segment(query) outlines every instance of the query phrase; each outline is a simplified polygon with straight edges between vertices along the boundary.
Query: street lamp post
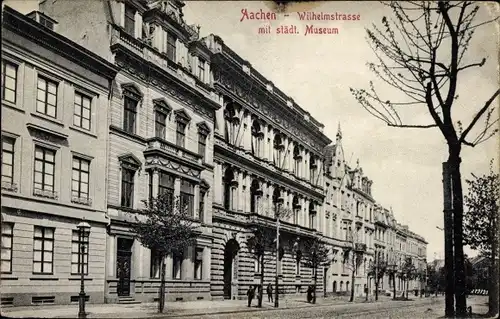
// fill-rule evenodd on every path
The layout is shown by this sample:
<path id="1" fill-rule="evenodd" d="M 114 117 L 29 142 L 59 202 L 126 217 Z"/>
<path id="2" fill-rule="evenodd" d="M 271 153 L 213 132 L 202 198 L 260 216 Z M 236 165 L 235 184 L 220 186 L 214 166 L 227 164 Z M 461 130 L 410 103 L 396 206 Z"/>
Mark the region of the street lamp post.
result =
<path id="1" fill-rule="evenodd" d="M 280 227 L 280 222 L 281 206 L 282 200 L 281 198 L 277 198 L 275 205 L 276 223 L 276 265 L 275 286 L 274 307 L 277 308 L 279 307 L 279 290 L 278 292 L 279 286 L 279 273 L 280 253 L 279 249 Z"/>
<path id="2" fill-rule="evenodd" d="M 85 266 L 85 249 L 87 248 L 90 231 L 91 226 L 87 222 L 83 221 L 77 225 L 79 240 L 79 260 L 80 272 L 81 278 L 80 276 L 81 285 L 80 283 L 79 303 L 79 307 L 78 318 L 86 318 L 85 306 L 86 298 L 84 283 L 85 269 L 84 264 Z"/>

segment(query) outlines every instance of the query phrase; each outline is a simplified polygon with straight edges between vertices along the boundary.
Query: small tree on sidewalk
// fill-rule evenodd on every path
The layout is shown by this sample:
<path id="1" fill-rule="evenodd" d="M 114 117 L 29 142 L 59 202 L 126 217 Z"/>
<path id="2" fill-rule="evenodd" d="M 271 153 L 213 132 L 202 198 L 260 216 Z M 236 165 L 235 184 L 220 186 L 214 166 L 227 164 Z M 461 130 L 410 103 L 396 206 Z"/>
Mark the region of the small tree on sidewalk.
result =
<path id="1" fill-rule="evenodd" d="M 247 247 L 249 251 L 254 257 L 256 261 L 259 265 L 260 281 L 260 290 L 262 293 L 258 295 L 258 307 L 262 307 L 262 301 L 264 285 L 264 276 L 265 264 L 275 259 L 274 255 L 275 249 L 275 234 L 272 233 L 271 230 L 262 226 L 257 226 L 252 229 L 252 235 L 247 241 Z"/>
<path id="2" fill-rule="evenodd" d="M 197 228 L 187 214 L 187 209 L 180 202 L 178 197 L 172 198 L 171 194 L 165 193 L 148 201 L 144 201 L 146 208 L 142 210 L 140 215 L 136 217 L 136 223 L 132 224 L 131 227 L 141 244 L 155 253 L 160 265 L 160 273 L 161 281 L 159 295 L 158 311 L 162 313 L 164 309 L 165 297 L 165 258 L 171 254 L 181 254 L 188 247 L 194 245 L 198 233 Z"/>
<path id="3" fill-rule="evenodd" d="M 343 261 L 346 266 L 351 272 L 351 281 L 352 281 L 351 285 L 350 298 L 349 302 L 353 302 L 354 300 L 355 278 L 363 257 L 363 252 L 355 248 L 356 244 L 352 242 L 352 247 L 343 247 L 344 260 Z"/>
<path id="4" fill-rule="evenodd" d="M 402 265 L 401 268 L 401 272 L 402 276 L 404 279 L 404 290 L 405 298 L 408 299 L 408 295 L 409 285 L 410 281 L 416 278 L 417 274 L 417 270 L 415 266 L 413 264 L 412 259 L 408 257 Z"/>
<path id="5" fill-rule="evenodd" d="M 315 304 L 316 302 L 316 297 L 317 277 L 318 267 L 325 264 L 329 261 L 329 255 L 330 251 L 322 241 L 318 238 L 312 238 L 304 241 L 304 252 L 302 256 L 304 264 L 308 267 L 312 269 L 313 273 L 313 294 L 312 303 Z"/>
<path id="6" fill-rule="evenodd" d="M 370 264 L 368 272 L 368 276 L 374 278 L 375 288 L 375 300 L 378 300 L 378 292 L 381 278 L 382 279 L 383 279 L 387 271 L 387 263 L 382 257 L 378 257 L 377 259 L 376 257 L 374 262 Z M 368 297 L 368 290 L 367 292 L 366 291 Z"/>
<path id="7" fill-rule="evenodd" d="M 498 265 L 497 263 L 499 254 L 498 235 L 498 217 L 500 205 L 500 182 L 499 175 L 493 172 L 492 162 L 490 162 L 490 170 L 489 174 L 480 176 L 473 175 L 472 179 L 466 181 L 469 189 L 468 193 L 465 197 L 466 212 L 464 216 L 464 238 L 465 244 L 476 250 L 488 258 L 490 264 L 489 269 L 490 286 L 488 290 L 489 298 L 489 314 L 493 316 L 498 313 Z"/>

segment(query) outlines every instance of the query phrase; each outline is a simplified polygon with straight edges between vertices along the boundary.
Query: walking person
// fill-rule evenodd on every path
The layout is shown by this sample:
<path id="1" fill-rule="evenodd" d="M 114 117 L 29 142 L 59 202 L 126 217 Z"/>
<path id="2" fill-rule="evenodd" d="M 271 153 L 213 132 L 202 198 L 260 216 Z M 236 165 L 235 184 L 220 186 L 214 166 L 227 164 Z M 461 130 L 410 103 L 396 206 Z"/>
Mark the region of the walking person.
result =
<path id="1" fill-rule="evenodd" d="M 270 282 L 267 287 L 267 289 L 268 301 L 272 303 L 273 301 L 273 290 L 272 285 Z"/>
<path id="2" fill-rule="evenodd" d="M 251 307 L 251 304 L 253 299 L 255 295 L 255 288 L 251 286 L 250 286 L 248 290 L 247 289 L 248 303 L 248 307 Z"/>

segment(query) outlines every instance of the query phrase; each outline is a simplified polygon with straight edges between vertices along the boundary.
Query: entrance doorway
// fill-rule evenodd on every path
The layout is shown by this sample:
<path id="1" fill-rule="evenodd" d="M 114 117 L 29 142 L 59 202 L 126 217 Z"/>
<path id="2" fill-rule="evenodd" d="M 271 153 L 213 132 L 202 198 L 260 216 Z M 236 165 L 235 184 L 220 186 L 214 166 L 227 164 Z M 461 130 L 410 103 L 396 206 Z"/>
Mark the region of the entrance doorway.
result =
<path id="1" fill-rule="evenodd" d="M 239 249 L 239 245 L 236 240 L 230 239 L 226 244 L 224 252 L 224 287 L 223 289 L 224 299 L 235 299 L 237 292 L 237 288 L 235 285 L 237 270 L 237 264 L 235 268 L 235 260 Z"/>
<path id="2" fill-rule="evenodd" d="M 130 288 L 131 266 L 131 260 L 133 240 L 125 238 L 117 238 L 117 251 L 116 274 L 118 281 L 117 290 L 117 294 L 119 297 L 124 296 L 130 296 Z"/>

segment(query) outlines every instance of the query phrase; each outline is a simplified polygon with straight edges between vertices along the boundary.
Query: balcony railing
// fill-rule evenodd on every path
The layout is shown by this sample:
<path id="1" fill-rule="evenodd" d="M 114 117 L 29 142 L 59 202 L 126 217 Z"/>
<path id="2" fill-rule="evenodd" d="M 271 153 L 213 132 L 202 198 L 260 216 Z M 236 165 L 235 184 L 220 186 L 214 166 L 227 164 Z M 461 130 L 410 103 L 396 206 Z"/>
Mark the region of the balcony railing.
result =
<path id="1" fill-rule="evenodd" d="M 1 186 L 2 190 L 5 190 L 13 192 L 17 192 L 18 188 L 17 184 L 15 183 L 4 181 L 2 181 L 2 185 Z"/>
<path id="2" fill-rule="evenodd" d="M 201 155 L 195 154 L 181 147 L 167 141 L 155 137 L 148 140 L 148 149 L 157 149 L 162 150 L 177 157 L 180 157 L 201 165 L 203 164 L 203 158 Z"/>
<path id="3" fill-rule="evenodd" d="M 367 249 L 367 245 L 363 243 L 355 243 L 354 248 L 355 251 L 360 252 L 365 252 Z"/>
<path id="4" fill-rule="evenodd" d="M 47 198 L 54 199 L 58 199 L 58 193 L 54 191 L 38 189 L 34 189 L 33 194 L 35 196 Z"/>

